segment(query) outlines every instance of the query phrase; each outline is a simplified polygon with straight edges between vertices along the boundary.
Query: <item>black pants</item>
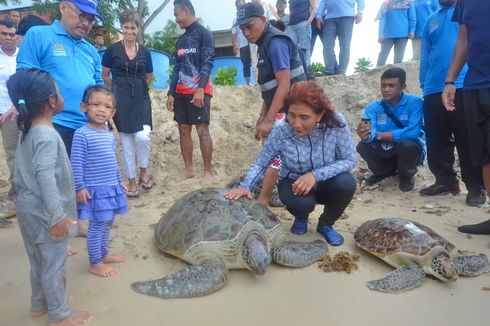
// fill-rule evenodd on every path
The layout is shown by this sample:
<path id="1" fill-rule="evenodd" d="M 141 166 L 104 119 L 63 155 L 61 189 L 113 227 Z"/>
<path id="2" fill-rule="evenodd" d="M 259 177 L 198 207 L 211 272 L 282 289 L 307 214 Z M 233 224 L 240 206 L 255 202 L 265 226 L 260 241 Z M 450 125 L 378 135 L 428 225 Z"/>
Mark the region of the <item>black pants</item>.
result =
<path id="1" fill-rule="evenodd" d="M 421 159 L 422 148 L 420 144 L 417 140 L 408 139 L 404 139 L 399 142 L 394 144 L 393 148 L 387 151 L 383 150 L 380 142 L 376 140 L 370 143 L 360 142 L 357 146 L 357 150 L 363 159 L 366 161 L 369 168 L 374 175 L 380 175 L 393 173 L 405 177 L 411 177 L 416 174 L 418 165 Z"/>
<path id="2" fill-rule="evenodd" d="M 240 58 L 242 63 L 243 69 L 243 74 L 246 78 L 251 76 L 251 65 L 252 61 L 251 58 L 251 54 L 249 45 L 240 48 Z"/>
<path id="3" fill-rule="evenodd" d="M 482 177 L 482 171 L 481 166 L 474 166 L 471 158 L 470 149 L 468 145 L 468 136 L 466 124 L 462 92 L 459 88 L 456 92 L 456 111 L 448 112 L 442 104 L 441 93 L 432 94 L 424 97 L 424 111 L 425 127 L 428 156 L 428 165 L 430 170 L 436 178 L 436 182 L 443 184 L 450 188 L 458 184 L 457 176 L 453 166 L 455 160 L 454 149 L 457 149 L 461 170 L 461 177 L 468 190 L 475 191 L 479 191 L 484 189 Z"/>
<path id="4" fill-rule="evenodd" d="M 464 109 L 468 134 L 468 144 L 472 156 L 473 164 L 484 166 L 490 164 L 490 88 L 485 89 L 475 90 L 467 90 L 463 91 Z"/>
<path id="5" fill-rule="evenodd" d="M 331 226 L 336 222 L 352 199 L 356 189 L 356 181 L 351 173 L 345 172 L 325 181 L 318 182 L 316 187 L 306 195 L 294 195 L 292 191 L 292 184 L 296 181 L 291 179 L 281 179 L 278 184 L 278 189 L 280 200 L 285 204 L 286 208 L 293 216 L 301 218 L 308 218 L 309 214 L 314 210 L 316 204 L 324 204 L 324 210 L 319 219 L 318 225 L 322 226 L 326 225 Z"/>
<path id="6" fill-rule="evenodd" d="M 77 130 L 65 127 L 55 123 L 53 123 L 54 129 L 58 132 L 62 139 L 63 140 L 68 157 L 72 156 L 71 155 L 71 151 L 74 132 Z"/>

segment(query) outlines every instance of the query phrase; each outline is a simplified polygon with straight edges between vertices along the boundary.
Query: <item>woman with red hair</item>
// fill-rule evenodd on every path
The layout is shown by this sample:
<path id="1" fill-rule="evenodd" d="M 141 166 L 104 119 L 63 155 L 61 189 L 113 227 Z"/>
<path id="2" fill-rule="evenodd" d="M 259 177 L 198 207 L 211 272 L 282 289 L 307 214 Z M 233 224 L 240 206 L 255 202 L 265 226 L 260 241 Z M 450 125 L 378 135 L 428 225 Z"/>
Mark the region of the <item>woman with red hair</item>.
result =
<path id="1" fill-rule="evenodd" d="M 356 187 L 356 180 L 350 172 L 355 166 L 356 155 L 350 132 L 345 117 L 340 113 L 334 111 L 329 100 L 320 86 L 311 80 L 294 83 L 285 99 L 284 106 L 288 121 L 274 128 L 266 140 L 261 152 L 238 187 L 224 194 L 227 199 L 236 200 L 242 197 L 253 198 L 251 190 L 275 157 L 279 154 L 282 162 L 278 185 L 279 196 L 286 208 L 295 218 L 291 231 L 296 234 L 303 234 L 307 232 L 309 214 L 314 210 L 316 204 L 324 204 L 324 210 L 318 221 L 317 231 L 323 235 L 329 244 L 336 246 L 343 244 L 344 238 L 334 230 L 333 225 L 353 198 Z"/>

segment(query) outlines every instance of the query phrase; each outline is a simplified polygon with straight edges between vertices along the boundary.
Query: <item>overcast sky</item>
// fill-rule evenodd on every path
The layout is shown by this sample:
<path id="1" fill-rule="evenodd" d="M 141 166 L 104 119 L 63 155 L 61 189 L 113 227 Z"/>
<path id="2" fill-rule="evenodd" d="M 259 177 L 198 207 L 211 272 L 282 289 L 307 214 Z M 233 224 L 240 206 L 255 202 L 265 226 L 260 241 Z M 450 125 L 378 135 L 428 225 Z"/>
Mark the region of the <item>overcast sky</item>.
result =
<path id="1" fill-rule="evenodd" d="M 351 56 L 348 73 L 352 73 L 357 58 L 362 57 L 368 57 L 375 66 L 380 47 L 377 41 L 378 33 L 378 22 L 373 22 L 382 0 L 365 0 L 366 8 L 365 8 L 362 22 L 354 27 L 353 38 L 351 44 Z M 234 0 L 192 0 L 197 16 L 202 18 L 207 26 L 214 30 L 229 29 L 236 13 L 235 9 Z M 153 22 L 146 32 L 151 33 L 162 29 L 168 19 L 174 19 L 173 14 L 173 0 L 171 0 L 167 6 Z M 323 62 L 322 46 L 318 38 L 312 57 L 312 62 Z M 151 11 L 158 7 L 162 0 L 149 0 L 149 6 Z M 405 60 L 411 59 L 412 55 L 411 43 L 409 41 L 406 51 Z M 388 59 L 387 63 L 392 63 L 393 58 L 392 53 Z M 269 1 L 270 3 L 275 4 L 275 1 Z"/>

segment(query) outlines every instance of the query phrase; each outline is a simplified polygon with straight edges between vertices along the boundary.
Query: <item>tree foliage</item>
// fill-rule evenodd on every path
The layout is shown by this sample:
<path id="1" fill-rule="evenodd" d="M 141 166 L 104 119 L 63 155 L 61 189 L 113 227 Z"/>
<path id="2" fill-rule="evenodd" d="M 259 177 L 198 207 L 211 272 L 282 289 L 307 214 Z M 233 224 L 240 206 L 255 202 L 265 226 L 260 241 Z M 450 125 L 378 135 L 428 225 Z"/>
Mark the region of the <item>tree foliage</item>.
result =
<path id="1" fill-rule="evenodd" d="M 314 72 L 316 76 L 321 76 L 325 71 L 325 66 L 322 64 L 317 62 L 313 62 L 311 65 L 311 68 L 313 72 Z"/>
<path id="2" fill-rule="evenodd" d="M 354 72 L 357 73 L 364 72 L 370 70 L 372 66 L 372 63 L 369 58 L 361 57 L 357 59 L 355 69 L 354 67 Z"/>
<path id="3" fill-rule="evenodd" d="M 237 68 L 235 67 L 225 67 L 223 68 L 219 68 L 217 71 L 213 81 L 214 84 L 222 86 L 231 85 L 231 86 L 236 85 Z"/>
<path id="4" fill-rule="evenodd" d="M 145 35 L 146 45 L 147 47 L 156 49 L 167 53 L 173 55 L 175 51 L 175 42 L 176 42 L 178 26 L 174 21 L 168 20 L 165 26 L 162 31 L 155 32 L 152 36 L 148 35 Z"/>

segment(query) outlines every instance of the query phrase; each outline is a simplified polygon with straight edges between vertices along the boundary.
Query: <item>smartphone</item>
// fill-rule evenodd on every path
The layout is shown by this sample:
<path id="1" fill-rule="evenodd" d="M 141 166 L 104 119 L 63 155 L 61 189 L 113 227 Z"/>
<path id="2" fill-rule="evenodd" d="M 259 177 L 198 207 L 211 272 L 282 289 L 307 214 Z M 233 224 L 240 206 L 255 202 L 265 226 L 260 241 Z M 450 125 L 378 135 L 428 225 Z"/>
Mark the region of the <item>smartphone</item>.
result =
<path id="1" fill-rule="evenodd" d="M 369 118 L 362 118 L 361 121 L 362 124 L 365 129 L 371 130 L 371 119 Z"/>

